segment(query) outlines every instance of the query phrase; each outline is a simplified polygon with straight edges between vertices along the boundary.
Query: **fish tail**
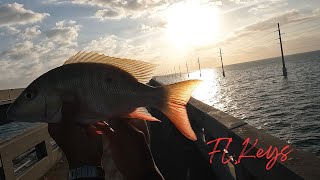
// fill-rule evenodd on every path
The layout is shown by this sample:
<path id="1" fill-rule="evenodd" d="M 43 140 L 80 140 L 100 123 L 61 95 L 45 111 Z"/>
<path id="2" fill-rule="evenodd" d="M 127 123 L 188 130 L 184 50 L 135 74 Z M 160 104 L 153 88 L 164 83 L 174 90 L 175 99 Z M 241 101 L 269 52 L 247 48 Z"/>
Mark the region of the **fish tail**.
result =
<path id="1" fill-rule="evenodd" d="M 164 90 L 165 94 L 164 101 L 161 106 L 160 109 L 172 122 L 183 135 L 189 139 L 194 141 L 198 139 L 197 138 L 190 124 L 186 109 L 186 105 L 188 102 L 190 98 L 193 91 L 201 81 L 199 80 L 189 80 L 187 81 L 181 82 L 169 85 L 162 87 Z"/>

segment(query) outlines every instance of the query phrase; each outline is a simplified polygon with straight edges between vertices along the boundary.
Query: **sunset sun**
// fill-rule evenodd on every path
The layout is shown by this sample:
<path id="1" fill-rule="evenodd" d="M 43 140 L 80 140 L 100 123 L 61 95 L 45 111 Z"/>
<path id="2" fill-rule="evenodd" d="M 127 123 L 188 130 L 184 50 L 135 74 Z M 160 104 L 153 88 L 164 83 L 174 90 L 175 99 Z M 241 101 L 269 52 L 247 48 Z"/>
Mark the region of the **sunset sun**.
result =
<path id="1" fill-rule="evenodd" d="M 187 48 L 199 45 L 202 45 L 212 41 L 217 37 L 217 33 L 219 29 L 219 11 L 216 7 L 212 6 L 205 6 L 201 5 L 198 1 L 191 1 L 193 2 L 175 4 L 168 9 L 166 15 L 167 21 L 168 23 L 166 29 L 167 35 L 169 39 L 176 47 L 181 48 Z"/>

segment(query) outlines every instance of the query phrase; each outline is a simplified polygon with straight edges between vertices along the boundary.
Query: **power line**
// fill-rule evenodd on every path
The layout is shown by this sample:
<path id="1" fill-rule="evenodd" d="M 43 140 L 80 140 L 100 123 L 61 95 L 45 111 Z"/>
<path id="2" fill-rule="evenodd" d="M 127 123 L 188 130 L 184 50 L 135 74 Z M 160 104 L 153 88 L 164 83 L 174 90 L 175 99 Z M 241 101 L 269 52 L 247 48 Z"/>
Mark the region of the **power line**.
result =
<path id="1" fill-rule="evenodd" d="M 301 49 L 312 47 L 316 47 L 313 45 L 309 45 L 307 46 L 299 47 L 291 49 L 290 48 L 286 49 L 289 51 Z M 319 48 L 320 50 L 320 47 Z"/>
<path id="2" fill-rule="evenodd" d="M 272 33 L 275 33 L 274 32 L 273 30 L 271 33 L 269 32 L 265 34 L 264 34 L 262 38 L 258 38 L 259 40 L 263 40 L 269 38 L 266 36 Z M 257 38 L 256 38 L 252 40 L 247 42 L 247 44 L 251 45 L 249 44 L 253 43 L 256 43 Z M 223 51 L 226 52 L 233 51 L 234 49 L 238 49 L 236 48 L 228 48 Z M 255 38 L 253 37 L 249 36 L 252 38 Z"/>
<path id="3" fill-rule="evenodd" d="M 259 39 L 264 39 L 269 35 L 273 33 L 275 31 L 269 31 L 271 32 L 267 32 L 265 33 L 260 35 L 262 38 Z M 255 38 L 253 37 L 260 33 L 262 32 L 260 31 L 253 33 L 250 34 L 250 37 Z M 229 48 L 225 49 L 225 50 L 229 51 L 227 50 L 230 50 L 230 48 L 228 49 Z M 229 45 L 224 46 L 227 47 L 231 45 Z M 217 46 L 214 46 L 218 48 L 218 44 Z M 252 42 L 254 41 L 253 39 Z M 232 49 L 234 48 L 231 48 L 231 50 Z M 246 37 L 248 37 L 247 35 Z"/>
<path id="4" fill-rule="evenodd" d="M 304 42 L 308 43 L 316 41 L 318 41 L 319 43 L 320 39 L 310 39 L 312 40 L 304 41 Z M 296 39 L 288 39 L 290 40 L 282 41 L 286 43 L 292 41 Z M 314 37 L 315 38 L 319 38 L 319 36 L 312 36 L 312 37 L 307 37 L 310 38 Z M 320 35 L 320 34 L 319 33 L 319 35 Z"/>
<path id="5" fill-rule="evenodd" d="M 241 48 L 235 48 L 228 51 L 226 51 L 224 52 L 232 53 L 243 50 L 249 49 L 253 47 L 257 46 L 257 44 L 249 44 L 249 46 L 245 46 Z M 264 42 L 260 43 L 258 44 L 261 44 L 266 43 Z M 268 41 L 272 42 L 269 40 L 268 40 Z M 274 41 L 273 39 L 272 41 Z M 266 44 L 268 44 L 267 42 Z"/>
<path id="6" fill-rule="evenodd" d="M 297 40 L 297 38 L 302 38 L 300 37 L 307 38 L 320 38 L 320 34 L 315 34 L 312 36 L 307 36 L 309 35 L 303 36 L 299 36 L 295 38 L 287 38 L 286 42 L 290 41 Z M 318 40 L 319 42 L 319 39 L 313 39 L 309 41 Z"/>
<path id="7" fill-rule="evenodd" d="M 249 49 L 253 47 L 259 46 L 260 45 L 264 45 L 262 44 L 267 45 L 269 43 L 276 40 L 272 39 L 270 40 L 269 38 L 269 40 L 261 42 L 261 44 L 260 42 L 258 46 L 256 42 L 256 44 L 249 45 L 251 46 L 246 46 L 242 48 L 236 50 L 228 51 L 226 52 L 230 52 L 227 54 L 231 54 L 229 53 L 233 54 L 235 52 Z M 270 46 L 265 46 L 268 47 Z"/>
<path id="8" fill-rule="evenodd" d="M 317 30 L 319 30 L 320 28 L 315 28 L 317 29 L 310 29 L 312 30 L 302 32 L 291 34 L 285 37 L 289 37 L 298 35 L 310 32 Z"/>
<path id="9" fill-rule="evenodd" d="M 289 28 L 297 25 L 306 23 L 317 19 L 320 19 L 320 16 L 319 16 L 317 17 L 316 17 L 303 21 L 299 23 L 300 22 L 295 22 L 293 25 L 289 26 L 283 25 L 285 26 L 287 26 L 282 29 L 288 29 Z"/>
<path id="10" fill-rule="evenodd" d="M 260 44 L 264 43 L 268 43 L 272 41 L 274 41 L 269 39 L 270 38 L 267 39 L 265 35 L 263 38 L 258 39 L 259 40 L 265 40 L 261 42 L 258 42 L 258 43 L 262 43 Z M 250 45 L 248 46 L 244 46 L 247 47 L 251 46 L 252 45 L 256 45 L 257 44 L 257 39 L 257 38 L 253 40 L 247 42 L 247 45 Z M 238 49 L 236 48 L 230 48 L 224 51 L 225 52 L 229 52 L 235 50 L 233 49 Z M 268 33 L 266 34 L 270 34 L 272 33 Z M 274 32 L 275 31 L 271 32 L 274 33 Z"/>
<path id="11" fill-rule="evenodd" d="M 283 29 L 287 29 L 291 27 L 297 26 L 297 25 L 306 23 L 311 21 L 316 20 L 320 18 L 320 15 L 319 17 L 315 17 L 310 19 L 304 20 L 306 21 L 297 22 L 292 25 L 289 26 L 283 25 L 287 27 L 283 28 Z M 316 24 L 316 25 L 309 26 L 298 30 L 288 31 L 291 32 L 296 32 L 301 30 L 308 29 L 312 27 L 316 27 L 320 24 Z M 275 32 L 273 31 L 269 32 L 267 32 L 261 35 L 263 37 L 258 39 L 263 39 L 268 38 L 267 36 Z M 228 48 L 223 51 L 225 52 L 232 52 L 236 49 L 238 48 Z M 253 34 L 250 34 L 250 37 L 253 38 L 254 38 L 254 36 L 262 32 L 260 31 L 261 32 L 257 32 Z M 255 39 L 248 42 L 250 44 L 252 43 L 250 42 L 256 43 L 256 39 L 257 41 L 256 37 Z M 270 41 L 268 40 L 264 42 L 260 42 L 262 43 L 266 43 Z M 290 37 L 291 35 L 290 36 L 286 36 L 286 37 Z M 299 34 L 295 34 L 293 35 L 297 35 Z M 311 31 L 306 31 L 309 32 Z M 232 46 L 231 44 L 230 46 Z M 227 45 L 226 47 L 228 47 Z"/>
<path id="12" fill-rule="evenodd" d="M 286 33 L 290 33 L 299 31 L 307 29 L 314 27 L 320 26 L 320 24 L 317 24 L 303 28 L 294 30 L 295 31 L 288 31 L 290 32 L 286 31 Z"/>

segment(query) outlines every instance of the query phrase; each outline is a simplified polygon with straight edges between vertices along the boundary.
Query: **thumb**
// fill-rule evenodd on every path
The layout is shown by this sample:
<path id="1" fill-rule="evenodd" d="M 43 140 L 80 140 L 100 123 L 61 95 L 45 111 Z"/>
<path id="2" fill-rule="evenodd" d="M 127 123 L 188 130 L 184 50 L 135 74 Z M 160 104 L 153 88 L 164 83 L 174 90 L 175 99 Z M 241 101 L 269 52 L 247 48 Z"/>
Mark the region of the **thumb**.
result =
<path id="1" fill-rule="evenodd" d="M 103 122 L 99 122 L 94 125 L 97 129 L 101 131 L 106 137 L 111 138 L 113 136 L 114 132 L 114 130 L 108 125 L 110 124 L 107 124 L 104 120 Z"/>

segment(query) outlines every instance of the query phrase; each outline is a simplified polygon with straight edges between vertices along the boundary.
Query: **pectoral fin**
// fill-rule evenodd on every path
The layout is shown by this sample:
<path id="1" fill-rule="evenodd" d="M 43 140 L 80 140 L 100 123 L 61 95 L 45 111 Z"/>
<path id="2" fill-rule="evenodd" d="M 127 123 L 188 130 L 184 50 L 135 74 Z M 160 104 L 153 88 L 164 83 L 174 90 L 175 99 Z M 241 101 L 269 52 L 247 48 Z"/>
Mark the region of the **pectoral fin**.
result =
<path id="1" fill-rule="evenodd" d="M 147 110 L 146 108 L 137 108 L 136 110 L 124 117 L 134 119 L 139 119 L 147 121 L 156 121 L 160 122 L 161 121 L 151 115 Z"/>
<path id="2" fill-rule="evenodd" d="M 60 106 L 58 110 L 56 112 L 52 113 L 54 115 L 51 117 L 47 117 L 47 114 L 46 116 L 46 121 L 49 123 L 59 123 L 61 121 L 62 117 L 62 111 L 61 113 L 62 109 L 62 106 Z M 46 112 L 47 113 L 47 109 Z"/>
<path id="3" fill-rule="evenodd" d="M 104 115 L 99 113 L 96 113 L 82 112 L 77 114 L 77 119 L 75 120 L 81 124 L 95 124 L 97 122 L 105 121 L 109 119 Z"/>

